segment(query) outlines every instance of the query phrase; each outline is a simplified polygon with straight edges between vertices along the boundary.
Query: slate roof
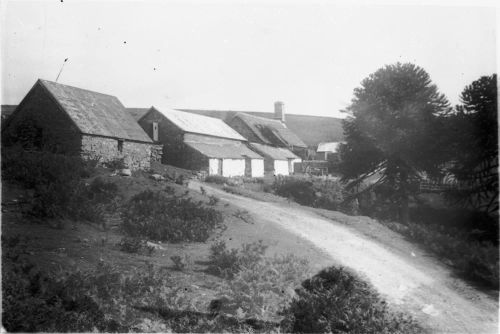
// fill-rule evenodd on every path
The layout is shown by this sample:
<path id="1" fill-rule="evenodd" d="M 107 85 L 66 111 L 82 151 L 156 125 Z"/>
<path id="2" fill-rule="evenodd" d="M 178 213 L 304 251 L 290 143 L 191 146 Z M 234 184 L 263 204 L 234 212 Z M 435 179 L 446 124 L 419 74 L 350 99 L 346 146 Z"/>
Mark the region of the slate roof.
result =
<path id="1" fill-rule="evenodd" d="M 330 117 L 290 114 L 285 114 L 285 125 L 292 131 L 308 146 L 316 146 L 322 142 L 332 142 L 345 140 L 344 139 L 342 124 L 342 119 Z M 228 120 L 238 113 L 244 113 L 265 118 L 274 119 L 274 113 L 270 112 L 244 111 L 218 110 L 190 109 L 177 109 L 187 112 Z"/>
<path id="2" fill-rule="evenodd" d="M 259 139 L 263 143 L 270 145 L 281 146 L 286 146 L 307 147 L 305 143 L 295 134 L 282 123 L 280 121 L 264 118 L 243 113 L 238 113 L 232 119 L 228 121 L 229 125 L 235 119 L 239 119 L 246 124 Z"/>
<path id="3" fill-rule="evenodd" d="M 126 108 L 127 111 L 133 116 L 136 121 L 138 121 L 151 109 L 149 108 Z"/>
<path id="4" fill-rule="evenodd" d="M 228 125 L 221 120 L 216 118 L 193 114 L 176 110 L 170 109 L 159 110 L 153 107 L 153 109 L 157 111 L 168 119 L 183 131 L 190 133 L 194 133 L 212 136 L 216 137 L 227 138 L 242 141 L 246 141 L 246 139 Z"/>
<path id="5" fill-rule="evenodd" d="M 323 142 L 325 143 L 321 143 L 318 145 L 317 152 L 337 152 L 337 150 L 341 142 Z"/>
<path id="6" fill-rule="evenodd" d="M 301 159 L 289 150 L 285 148 L 277 147 L 256 143 L 250 143 L 250 147 L 251 147 L 257 152 L 263 156 L 269 158 L 276 160 Z"/>
<path id="7" fill-rule="evenodd" d="M 40 79 L 38 82 L 50 93 L 61 107 L 70 117 L 82 133 L 87 134 L 151 143 L 152 141 L 116 97 L 79 88 Z"/>
<path id="8" fill-rule="evenodd" d="M 230 140 L 219 138 L 211 138 L 207 141 L 206 136 L 196 135 L 187 135 L 185 138 L 184 143 L 204 155 L 210 158 L 233 159 L 242 159 L 246 158 L 257 159 L 264 159 L 260 155 L 248 148 L 246 144 L 240 141 Z"/>

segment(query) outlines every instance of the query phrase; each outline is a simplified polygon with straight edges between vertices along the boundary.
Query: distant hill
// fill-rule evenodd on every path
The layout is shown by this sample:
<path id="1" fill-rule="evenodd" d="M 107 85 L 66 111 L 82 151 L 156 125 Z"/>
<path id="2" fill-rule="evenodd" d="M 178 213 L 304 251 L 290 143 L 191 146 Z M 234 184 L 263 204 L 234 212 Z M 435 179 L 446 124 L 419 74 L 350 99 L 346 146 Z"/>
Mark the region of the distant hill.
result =
<path id="1" fill-rule="evenodd" d="M 285 119 L 286 126 L 291 130 L 310 147 L 314 147 L 323 142 L 328 142 L 343 141 L 344 139 L 342 124 L 342 119 L 330 117 L 289 114 L 286 114 Z M 216 110 L 188 109 L 178 109 L 178 110 L 227 120 L 239 112 L 250 114 L 256 116 L 273 119 L 274 117 L 274 113 L 266 112 L 244 111 Z"/>

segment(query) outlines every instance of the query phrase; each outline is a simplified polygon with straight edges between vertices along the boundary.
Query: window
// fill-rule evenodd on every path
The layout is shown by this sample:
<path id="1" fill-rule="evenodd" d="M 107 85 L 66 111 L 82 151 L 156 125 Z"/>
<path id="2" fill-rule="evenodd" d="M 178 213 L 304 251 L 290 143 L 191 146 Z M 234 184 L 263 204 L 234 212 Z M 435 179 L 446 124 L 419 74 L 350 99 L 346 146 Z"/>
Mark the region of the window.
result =
<path id="1" fill-rule="evenodd" d="M 124 141 L 123 139 L 119 139 L 118 142 L 118 152 L 121 153 L 122 153 L 123 149 L 123 145 Z"/>
<path id="2" fill-rule="evenodd" d="M 154 141 L 158 141 L 158 122 L 153 122 L 152 125 L 153 129 L 152 134 L 153 132 L 153 139 Z"/>

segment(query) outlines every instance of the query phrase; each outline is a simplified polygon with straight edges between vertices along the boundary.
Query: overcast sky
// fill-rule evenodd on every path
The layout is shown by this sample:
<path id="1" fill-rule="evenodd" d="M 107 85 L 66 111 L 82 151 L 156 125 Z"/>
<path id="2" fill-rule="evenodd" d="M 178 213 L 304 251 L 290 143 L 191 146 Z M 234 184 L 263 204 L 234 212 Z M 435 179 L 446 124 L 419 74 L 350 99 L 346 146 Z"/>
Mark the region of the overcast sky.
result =
<path id="1" fill-rule="evenodd" d="M 272 111 L 274 101 L 283 100 L 288 113 L 332 116 L 336 118 L 352 98 L 353 89 L 368 75 L 386 64 L 397 62 L 412 62 L 423 67 L 450 101 L 455 104 L 463 87 L 481 76 L 496 73 L 496 8 L 483 7 L 358 5 L 354 6 L 331 2 L 259 2 L 237 1 L 186 2 L 77 2 L 72 0 L 35 2 L 16 1 L 2 2 L 2 104 L 18 104 L 38 78 L 55 80 L 64 59 L 69 58 L 58 82 L 117 96 L 128 107 L 164 107 Z"/>

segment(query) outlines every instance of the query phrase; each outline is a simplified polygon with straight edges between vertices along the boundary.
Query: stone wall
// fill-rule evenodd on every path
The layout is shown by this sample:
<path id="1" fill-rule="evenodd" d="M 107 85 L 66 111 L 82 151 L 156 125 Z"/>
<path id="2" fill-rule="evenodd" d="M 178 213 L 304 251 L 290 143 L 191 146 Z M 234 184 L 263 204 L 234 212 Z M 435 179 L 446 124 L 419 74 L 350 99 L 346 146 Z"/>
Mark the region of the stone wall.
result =
<path id="1" fill-rule="evenodd" d="M 126 165 L 132 170 L 149 169 L 152 155 L 152 144 L 126 141 L 123 141 L 121 153 L 119 149 L 119 140 L 110 138 L 87 135 L 83 135 L 81 149 L 83 158 L 99 159 L 102 163 L 114 160 L 123 159 Z"/>

